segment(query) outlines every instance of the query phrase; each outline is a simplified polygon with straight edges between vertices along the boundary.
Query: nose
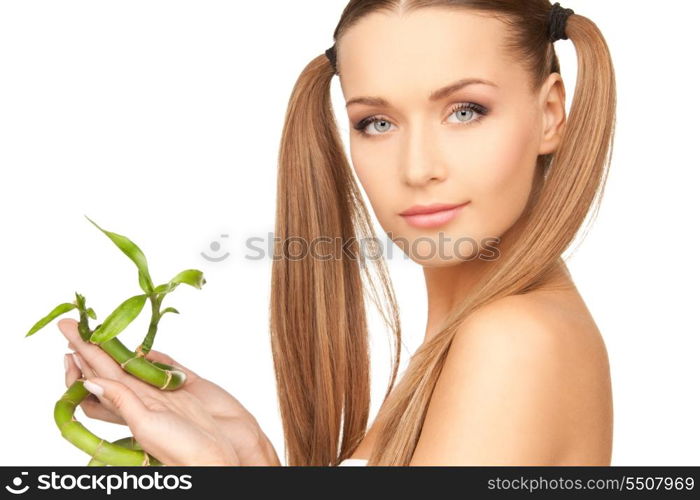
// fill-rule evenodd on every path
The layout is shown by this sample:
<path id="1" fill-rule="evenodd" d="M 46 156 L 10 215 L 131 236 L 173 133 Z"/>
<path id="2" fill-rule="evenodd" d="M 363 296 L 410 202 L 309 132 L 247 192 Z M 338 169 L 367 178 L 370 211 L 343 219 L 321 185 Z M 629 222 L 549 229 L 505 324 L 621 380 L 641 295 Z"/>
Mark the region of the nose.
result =
<path id="1" fill-rule="evenodd" d="M 402 148 L 403 153 L 400 160 L 401 164 L 401 177 L 408 186 L 420 187 L 430 183 L 444 180 L 447 174 L 447 170 L 440 157 L 437 144 L 437 138 L 433 137 L 427 125 L 419 125 L 412 128 L 405 136 L 405 143 Z"/>

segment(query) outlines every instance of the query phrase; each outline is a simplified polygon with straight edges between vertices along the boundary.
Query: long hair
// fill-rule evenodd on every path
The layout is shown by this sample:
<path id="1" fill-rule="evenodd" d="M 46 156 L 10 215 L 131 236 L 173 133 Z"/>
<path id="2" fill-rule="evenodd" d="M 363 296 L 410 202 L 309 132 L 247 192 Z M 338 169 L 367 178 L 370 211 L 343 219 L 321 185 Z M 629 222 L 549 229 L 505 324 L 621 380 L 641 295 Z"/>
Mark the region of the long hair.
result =
<path id="1" fill-rule="evenodd" d="M 592 209 L 596 217 L 612 153 L 615 121 L 616 91 L 614 71 L 607 44 L 594 22 L 576 13 L 567 19 L 566 34 L 576 48 L 578 68 L 577 80 L 560 147 L 552 154 L 539 156 L 531 197 L 523 216 L 522 230 L 506 235 L 512 239 L 507 251 L 487 270 L 469 295 L 449 313 L 438 332 L 416 350 L 400 380 L 395 384 L 400 361 L 401 332 L 398 308 L 385 263 L 380 257 L 367 262 L 357 240 L 376 238 L 340 138 L 331 104 L 330 84 L 335 71 L 325 54 L 318 55 L 304 68 L 292 91 L 283 129 L 278 164 L 275 259 L 272 268 L 270 315 L 271 342 L 288 465 L 335 465 L 352 454 L 365 435 L 370 403 L 370 377 L 365 298 L 370 297 L 393 333 L 395 349 L 391 379 L 375 422 L 377 438 L 367 465 L 408 465 L 420 435 L 427 407 L 457 328 L 476 309 L 499 298 L 536 290 L 562 261 L 561 255 L 572 242 Z M 560 73 L 559 61 L 548 35 L 547 18 L 552 5 L 546 0 L 351 0 L 344 10 L 332 37 L 337 42 L 346 30 L 372 11 L 409 11 L 425 7 L 468 8 L 495 16 L 508 25 L 507 49 L 530 72 L 532 89 L 539 88 L 550 73 Z"/>

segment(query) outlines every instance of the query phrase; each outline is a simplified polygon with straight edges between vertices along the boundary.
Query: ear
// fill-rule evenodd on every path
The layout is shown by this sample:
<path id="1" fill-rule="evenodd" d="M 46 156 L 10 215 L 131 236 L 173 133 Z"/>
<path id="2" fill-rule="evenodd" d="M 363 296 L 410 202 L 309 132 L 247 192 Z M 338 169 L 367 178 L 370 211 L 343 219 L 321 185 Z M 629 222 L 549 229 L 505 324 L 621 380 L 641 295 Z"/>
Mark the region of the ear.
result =
<path id="1" fill-rule="evenodd" d="M 542 112 L 542 133 L 540 143 L 539 155 L 550 154 L 557 150 L 561 141 L 566 120 L 565 95 L 565 90 L 563 81 L 559 73 L 551 73 L 543 85 L 540 96 L 540 100 Z"/>

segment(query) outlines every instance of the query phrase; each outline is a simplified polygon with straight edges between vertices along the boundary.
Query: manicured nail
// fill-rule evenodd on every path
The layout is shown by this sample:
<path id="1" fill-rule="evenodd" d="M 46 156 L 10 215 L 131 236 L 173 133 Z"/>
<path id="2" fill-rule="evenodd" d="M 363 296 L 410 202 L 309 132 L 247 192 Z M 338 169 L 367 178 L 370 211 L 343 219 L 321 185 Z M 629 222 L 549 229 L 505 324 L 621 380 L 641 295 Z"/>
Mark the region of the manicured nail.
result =
<path id="1" fill-rule="evenodd" d="M 82 367 L 79 360 L 77 353 L 72 353 L 73 358 L 75 363 L 80 370 L 82 371 Z"/>
<path id="2" fill-rule="evenodd" d="M 97 396 L 101 396 L 104 394 L 104 390 L 102 387 L 95 383 L 88 380 L 84 380 L 84 386 L 88 391 Z"/>

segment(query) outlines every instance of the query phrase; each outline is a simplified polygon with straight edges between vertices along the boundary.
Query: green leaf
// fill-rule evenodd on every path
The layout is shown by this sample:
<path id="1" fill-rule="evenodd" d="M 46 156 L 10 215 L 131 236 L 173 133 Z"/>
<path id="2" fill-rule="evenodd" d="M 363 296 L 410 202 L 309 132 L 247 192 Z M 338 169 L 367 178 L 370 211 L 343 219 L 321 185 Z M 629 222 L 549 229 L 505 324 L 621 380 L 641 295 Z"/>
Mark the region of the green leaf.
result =
<path id="1" fill-rule="evenodd" d="M 180 283 L 184 283 L 199 289 L 206 283 L 202 272 L 195 269 L 189 269 L 181 272 L 169 281 L 168 283 L 159 285 L 154 289 L 154 292 L 159 293 L 169 293 L 175 289 Z"/>
<path id="2" fill-rule="evenodd" d="M 153 285 L 149 278 L 146 278 L 143 273 L 139 270 L 138 275 L 139 285 L 141 289 L 150 294 L 153 290 Z"/>
<path id="3" fill-rule="evenodd" d="M 57 306 L 47 315 L 43 318 L 38 321 L 29 331 L 25 336 L 25 338 L 33 334 L 37 331 L 45 326 L 54 319 L 58 316 L 73 309 L 77 307 L 76 304 L 70 303 L 64 303 Z"/>
<path id="4" fill-rule="evenodd" d="M 94 320 L 96 320 L 96 314 L 93 308 L 88 308 L 86 312 L 88 316 Z"/>
<path id="5" fill-rule="evenodd" d="M 139 284 L 144 292 L 151 294 L 153 290 L 153 284 L 149 272 L 146 257 L 136 244 L 126 237 L 103 229 L 93 221 L 89 217 L 85 216 L 88 220 L 112 240 L 136 265 L 139 270 Z"/>
<path id="6" fill-rule="evenodd" d="M 173 313 L 180 314 L 179 311 L 172 307 L 165 308 L 167 309 L 162 310 L 160 314 L 161 316 L 169 312 Z"/>
<path id="7" fill-rule="evenodd" d="M 100 344 L 112 339 L 124 330 L 139 314 L 143 308 L 148 295 L 143 294 L 131 297 L 118 306 L 104 321 L 101 325 L 94 330 L 90 339 L 92 343 Z"/>
<path id="8" fill-rule="evenodd" d="M 199 289 L 206 283 L 202 272 L 198 270 L 194 269 L 191 269 L 180 272 L 177 276 L 170 280 L 170 283 L 176 285 L 180 283 L 184 283 Z"/>

